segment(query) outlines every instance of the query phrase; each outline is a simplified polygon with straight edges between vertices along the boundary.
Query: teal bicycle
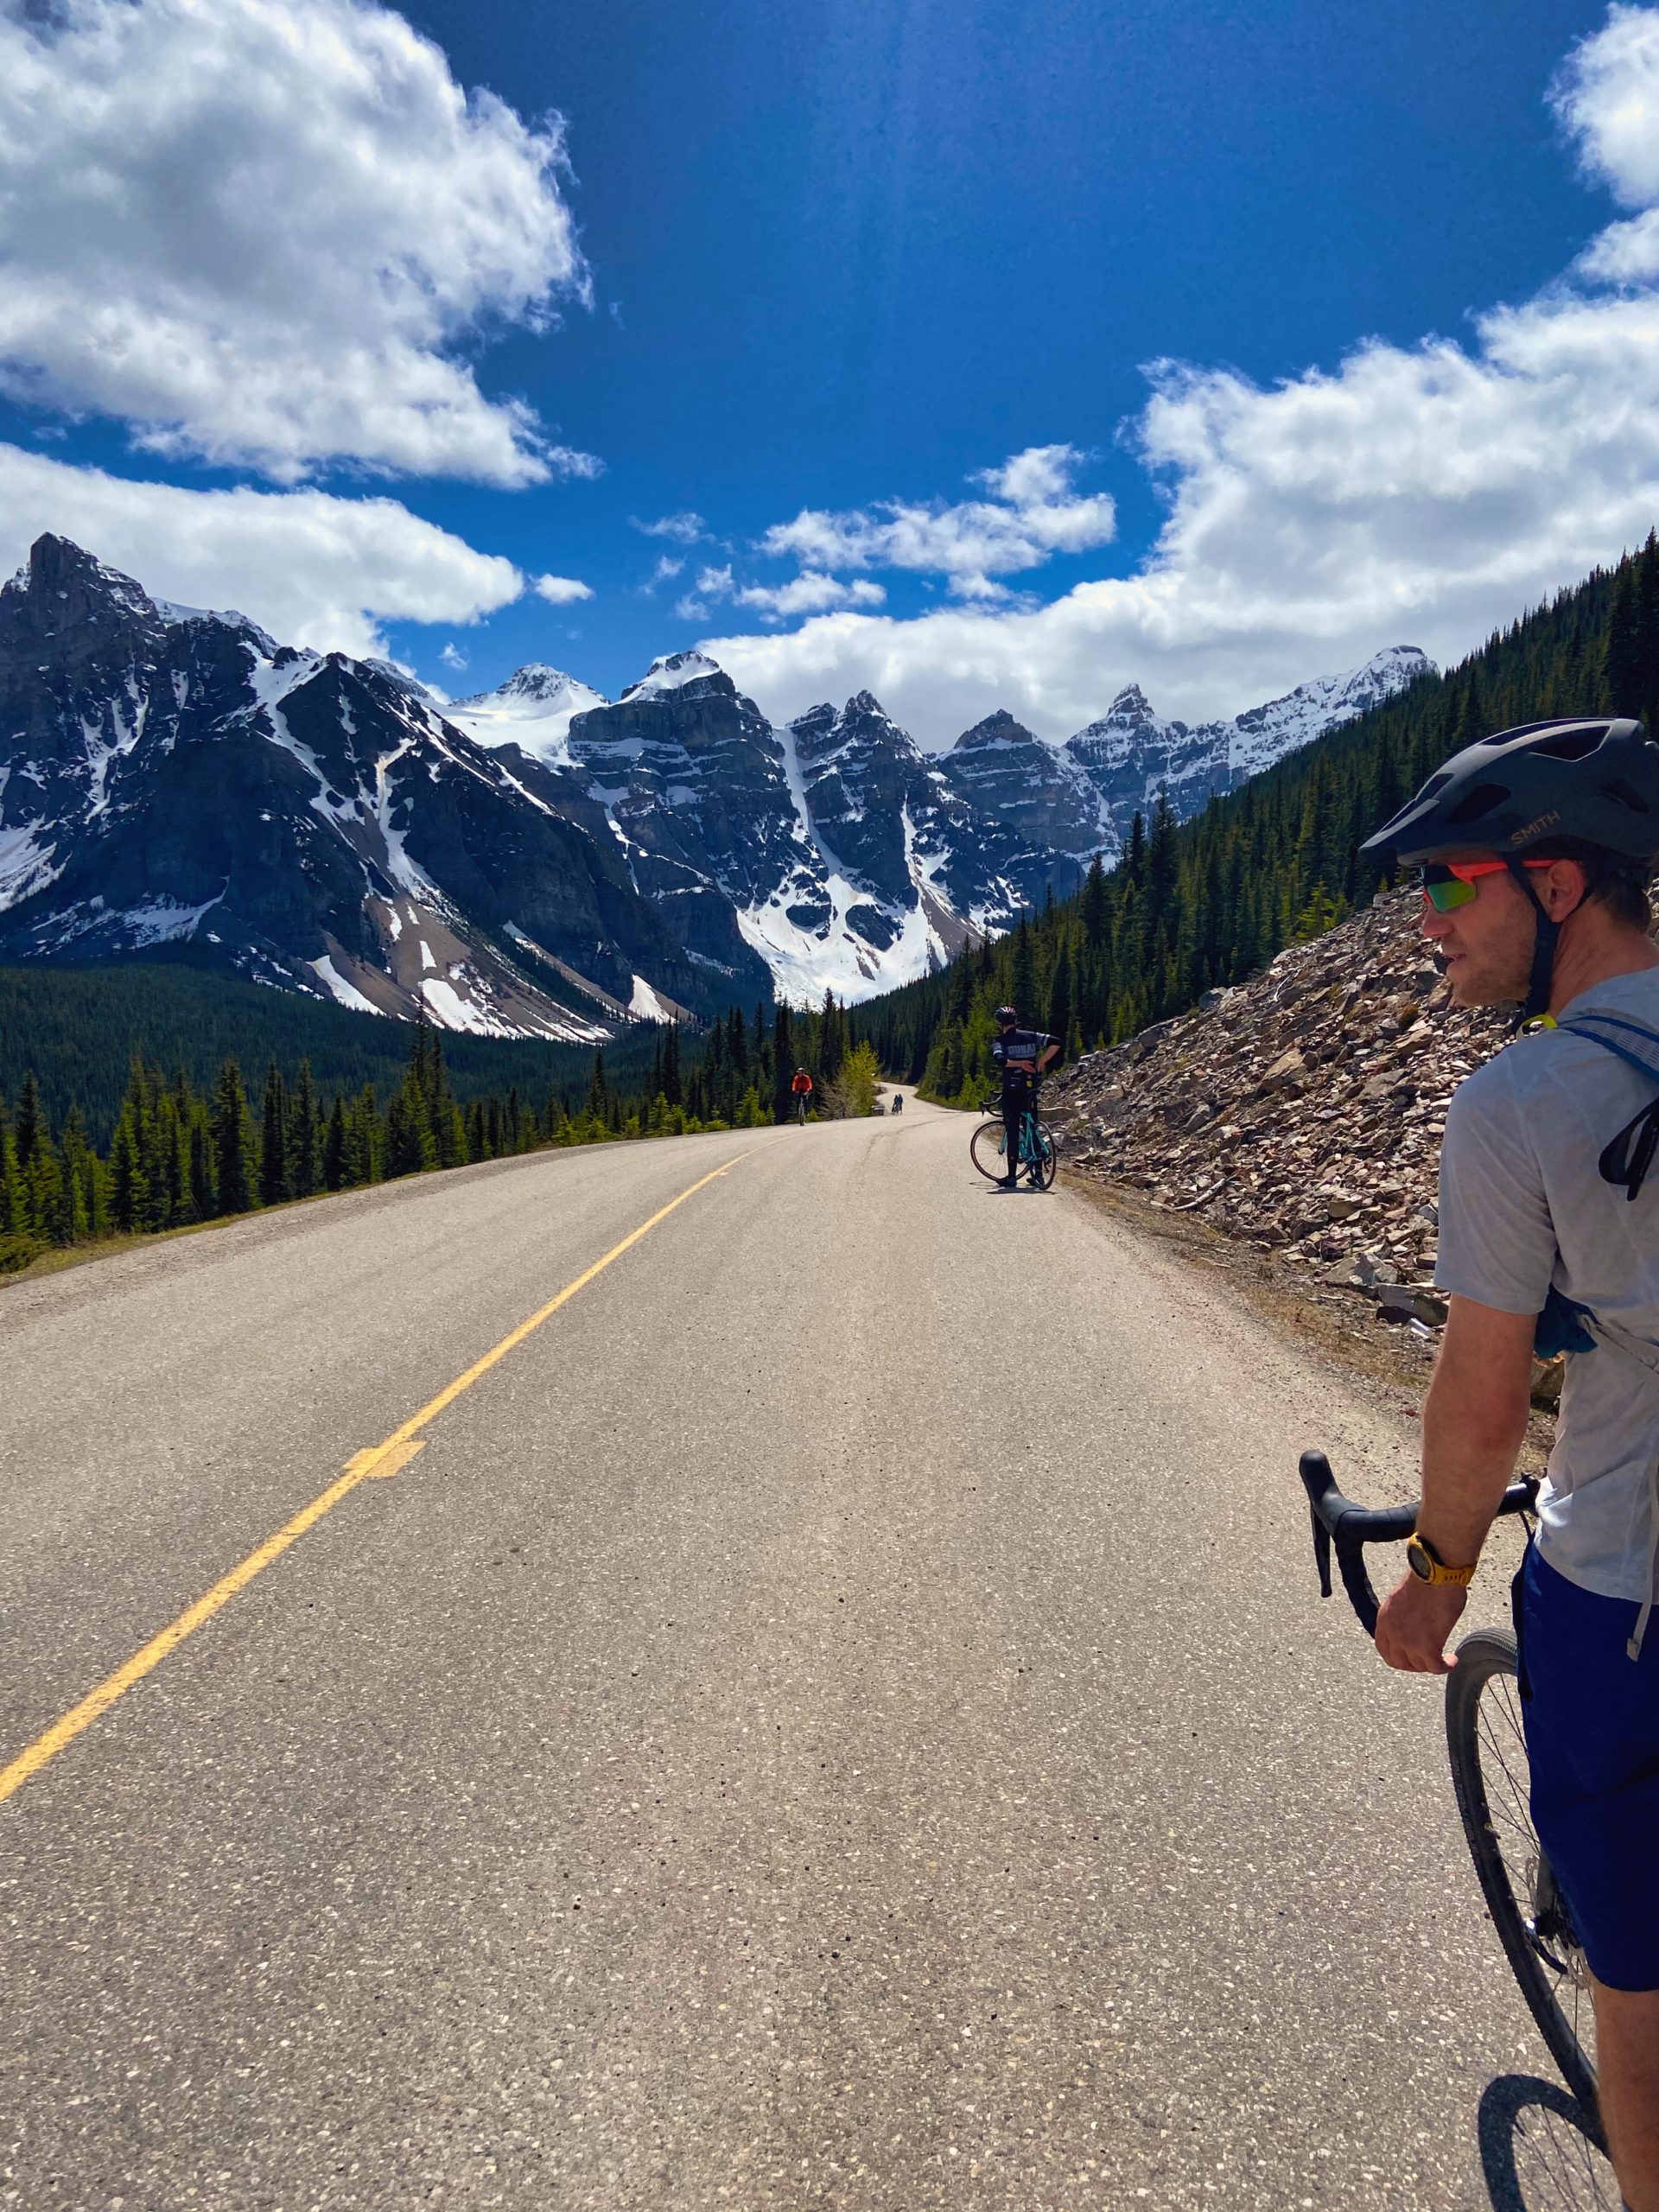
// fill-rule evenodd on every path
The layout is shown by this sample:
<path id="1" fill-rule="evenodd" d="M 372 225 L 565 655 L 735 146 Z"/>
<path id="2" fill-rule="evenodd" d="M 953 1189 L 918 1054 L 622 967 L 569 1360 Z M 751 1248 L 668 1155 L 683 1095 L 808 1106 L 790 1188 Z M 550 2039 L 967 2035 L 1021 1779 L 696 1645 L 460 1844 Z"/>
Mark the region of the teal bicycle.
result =
<path id="1" fill-rule="evenodd" d="M 1058 1163 L 1058 1148 L 1054 1135 L 1033 1106 L 1027 1108 L 1020 1121 L 1019 1172 L 1035 1188 L 1046 1191 L 1054 1182 Z M 970 1155 L 976 1169 L 989 1180 L 1001 1181 L 1007 1175 L 1007 1136 L 999 1103 L 988 1101 L 981 1110 L 997 1118 L 985 1120 L 976 1129 L 970 1141 Z"/>

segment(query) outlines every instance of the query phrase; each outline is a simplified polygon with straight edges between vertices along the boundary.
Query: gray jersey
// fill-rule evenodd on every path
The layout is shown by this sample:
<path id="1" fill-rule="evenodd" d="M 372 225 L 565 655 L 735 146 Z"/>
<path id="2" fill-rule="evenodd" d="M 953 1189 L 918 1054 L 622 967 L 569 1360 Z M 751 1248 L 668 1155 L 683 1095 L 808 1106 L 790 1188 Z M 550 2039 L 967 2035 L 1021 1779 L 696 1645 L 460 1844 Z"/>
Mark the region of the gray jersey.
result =
<path id="1" fill-rule="evenodd" d="M 1659 1169 L 1633 1200 L 1599 1175 L 1599 1157 L 1608 1141 L 1659 1094 L 1655 1084 L 1591 1040 L 1548 1030 L 1518 1038 L 1464 1081 L 1449 1108 L 1441 1161 L 1439 1287 L 1506 1313 L 1536 1313 L 1552 1286 L 1605 1325 L 1594 1351 L 1569 1357 L 1558 1433 L 1541 1500 L 1540 1545 L 1549 1564 L 1578 1586 L 1605 1596 L 1646 1600 L 1651 1590 L 1655 1459 L 1659 1459 Z M 1614 1014 L 1659 1033 L 1659 969 L 1615 977 L 1574 999 L 1558 1017 L 1563 1022 L 1592 1011 Z M 1659 1067 L 1659 1048 L 1615 1030 L 1618 1042 Z"/>

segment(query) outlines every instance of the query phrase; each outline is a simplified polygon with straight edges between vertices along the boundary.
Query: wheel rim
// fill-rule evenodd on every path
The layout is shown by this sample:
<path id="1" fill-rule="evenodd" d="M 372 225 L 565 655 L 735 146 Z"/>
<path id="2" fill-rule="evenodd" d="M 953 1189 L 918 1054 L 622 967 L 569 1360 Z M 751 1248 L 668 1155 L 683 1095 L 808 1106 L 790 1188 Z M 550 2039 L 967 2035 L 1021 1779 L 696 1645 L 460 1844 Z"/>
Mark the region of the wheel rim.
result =
<path id="1" fill-rule="evenodd" d="M 970 1141 L 970 1157 L 976 1168 L 988 1179 L 999 1180 L 1005 1173 L 1004 1147 L 1005 1133 L 1001 1122 L 987 1121 L 980 1124 Z"/>
<path id="2" fill-rule="evenodd" d="M 1529 1774 L 1516 1680 L 1508 1671 L 1493 1671 L 1481 1685 L 1476 1712 L 1476 1737 L 1482 1798 L 1481 1820 L 1535 1970 L 1592 2077 L 1595 2069 L 1595 2034 L 1589 1971 L 1534 1827 L 1529 1807 Z"/>

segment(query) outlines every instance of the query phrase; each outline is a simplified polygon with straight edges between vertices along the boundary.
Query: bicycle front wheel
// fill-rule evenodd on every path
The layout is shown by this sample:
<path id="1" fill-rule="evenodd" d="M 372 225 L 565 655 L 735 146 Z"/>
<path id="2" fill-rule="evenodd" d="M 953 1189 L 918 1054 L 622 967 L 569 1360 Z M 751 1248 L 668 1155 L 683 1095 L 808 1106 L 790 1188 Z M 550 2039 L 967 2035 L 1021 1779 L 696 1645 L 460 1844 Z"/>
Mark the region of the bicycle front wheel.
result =
<path id="1" fill-rule="evenodd" d="M 1000 1180 L 1006 1173 L 1005 1131 L 1001 1121 L 986 1120 L 976 1129 L 970 1141 L 970 1156 L 976 1169 L 989 1179 Z"/>
<path id="2" fill-rule="evenodd" d="M 1458 1805 L 1484 1899 L 1521 1992 L 1571 2092 L 1592 2115 L 1597 2110 L 1594 2026 L 1589 1973 L 1561 1896 L 1534 1827 L 1529 1806 L 1529 1770 L 1522 1729 L 1515 1637 L 1506 1630 L 1480 1630 L 1462 1640 L 1447 1685 L 1446 1713 L 1448 1748 Z"/>
<path id="3" fill-rule="evenodd" d="M 1046 1191 L 1052 1187 L 1056 1176 L 1058 1162 L 1058 1147 L 1052 1132 L 1047 1124 L 1033 1117 L 1037 1154 L 1032 1168 L 1033 1178 L 1042 1190 Z"/>

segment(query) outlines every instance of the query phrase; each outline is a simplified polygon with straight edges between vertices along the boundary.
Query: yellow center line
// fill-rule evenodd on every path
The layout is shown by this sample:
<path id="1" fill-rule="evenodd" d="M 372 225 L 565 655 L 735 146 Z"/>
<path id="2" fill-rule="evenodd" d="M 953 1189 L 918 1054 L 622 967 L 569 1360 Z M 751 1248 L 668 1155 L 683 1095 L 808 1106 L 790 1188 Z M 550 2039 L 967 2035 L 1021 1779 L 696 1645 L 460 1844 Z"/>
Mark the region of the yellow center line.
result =
<path id="1" fill-rule="evenodd" d="M 378 1445 L 355 1454 L 335 1480 L 0 1770 L 0 1802 L 6 1800 L 91 1726 L 366 1478 L 395 1475 L 424 1446 L 418 1433 L 621 1256 L 692 1197 L 751 1155 L 746 1152 L 700 1179 L 652 1216 L 470 1366 Z"/>

